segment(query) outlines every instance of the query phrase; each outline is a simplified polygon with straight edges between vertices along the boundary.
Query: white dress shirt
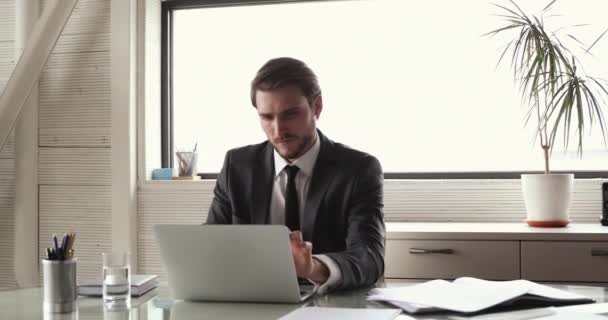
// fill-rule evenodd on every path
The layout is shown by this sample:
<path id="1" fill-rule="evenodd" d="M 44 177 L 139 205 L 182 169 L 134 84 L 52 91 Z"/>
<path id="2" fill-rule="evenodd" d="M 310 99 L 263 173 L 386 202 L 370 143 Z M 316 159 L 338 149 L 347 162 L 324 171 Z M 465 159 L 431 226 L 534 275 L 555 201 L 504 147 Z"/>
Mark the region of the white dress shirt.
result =
<path id="1" fill-rule="evenodd" d="M 274 149 L 274 154 L 275 174 L 272 193 L 270 209 L 271 219 L 271 224 L 285 225 L 285 200 L 287 181 L 287 172 L 283 169 L 288 165 L 295 165 L 299 168 L 295 180 L 300 216 L 300 226 L 302 226 L 303 216 L 305 212 L 306 200 L 309 186 L 313 171 L 320 149 L 320 142 L 317 134 L 315 144 L 304 154 L 291 163 L 286 160 Z M 314 257 L 324 263 L 329 268 L 329 277 L 325 283 L 317 283 L 312 281 L 315 285 L 315 289 L 319 294 L 323 294 L 341 280 L 341 272 L 335 261 L 326 255 L 321 254 L 319 255 L 314 255 Z"/>

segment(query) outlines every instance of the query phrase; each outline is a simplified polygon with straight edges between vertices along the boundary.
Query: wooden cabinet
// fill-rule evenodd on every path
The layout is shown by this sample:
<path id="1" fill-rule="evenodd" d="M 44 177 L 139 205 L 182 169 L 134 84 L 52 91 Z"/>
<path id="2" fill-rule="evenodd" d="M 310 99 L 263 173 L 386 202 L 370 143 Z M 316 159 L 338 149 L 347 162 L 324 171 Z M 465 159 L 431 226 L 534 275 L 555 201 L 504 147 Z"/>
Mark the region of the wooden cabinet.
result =
<path id="1" fill-rule="evenodd" d="M 387 241 L 385 265 L 385 278 L 420 278 L 433 279 L 438 278 L 451 279 L 463 276 L 470 276 L 488 279 L 511 279 L 519 277 L 520 256 L 519 251 L 519 241 L 487 241 L 403 240 Z"/>
<path id="2" fill-rule="evenodd" d="M 454 279 L 459 277 L 468 276 L 494 280 L 526 279 L 535 281 L 608 283 L 608 227 L 592 224 L 572 225 L 566 228 L 550 229 L 529 227 L 524 224 L 508 223 L 387 223 L 387 235 L 385 261 L 385 278 L 439 279 Z"/>
<path id="3" fill-rule="evenodd" d="M 608 282 L 608 242 L 585 242 L 541 241 L 522 241 L 521 246 L 521 258 L 522 262 L 521 277 L 526 279 L 538 281 L 558 281 L 581 282 Z"/>

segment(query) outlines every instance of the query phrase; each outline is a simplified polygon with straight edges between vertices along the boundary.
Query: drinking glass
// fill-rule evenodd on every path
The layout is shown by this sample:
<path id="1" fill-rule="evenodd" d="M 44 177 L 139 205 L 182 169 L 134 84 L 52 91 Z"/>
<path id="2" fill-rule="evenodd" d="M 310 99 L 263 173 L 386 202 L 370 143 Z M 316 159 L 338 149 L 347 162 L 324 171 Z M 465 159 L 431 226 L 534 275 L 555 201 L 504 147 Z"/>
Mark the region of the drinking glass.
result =
<path id="1" fill-rule="evenodd" d="M 131 296 L 130 292 L 131 288 L 130 267 L 130 254 L 122 252 L 111 252 L 109 253 L 102 253 L 103 263 L 103 278 L 102 287 L 103 299 L 105 306 L 111 309 L 114 308 L 130 308 Z"/>
<path id="2" fill-rule="evenodd" d="M 197 175 L 197 166 L 198 154 L 195 152 L 176 152 L 178 163 L 178 176 L 182 177 L 193 176 Z"/>

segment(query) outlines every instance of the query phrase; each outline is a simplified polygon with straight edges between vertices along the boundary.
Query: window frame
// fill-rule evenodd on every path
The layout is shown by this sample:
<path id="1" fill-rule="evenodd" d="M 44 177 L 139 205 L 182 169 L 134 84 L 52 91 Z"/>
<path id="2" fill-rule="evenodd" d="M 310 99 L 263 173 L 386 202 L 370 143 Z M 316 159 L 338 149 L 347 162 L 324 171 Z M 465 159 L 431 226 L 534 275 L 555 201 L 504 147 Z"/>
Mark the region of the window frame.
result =
<path id="1" fill-rule="evenodd" d="M 172 58 L 173 36 L 173 11 L 178 10 L 201 8 L 212 8 L 238 6 L 242 6 L 312 2 L 349 1 L 354 0 L 163 0 L 161 6 L 161 162 L 163 168 L 173 168 L 174 164 L 173 157 L 174 150 L 173 127 L 173 99 L 172 95 L 173 81 L 173 62 Z M 384 172 L 384 179 L 391 179 L 442 180 L 475 179 L 519 179 L 522 174 L 540 174 L 544 171 L 488 171 L 454 172 L 447 171 L 443 172 Z M 589 170 L 567 171 L 550 171 L 554 174 L 567 173 L 573 173 L 576 179 L 608 178 L 608 171 L 593 171 Z M 216 179 L 220 173 L 198 173 L 202 179 Z"/>

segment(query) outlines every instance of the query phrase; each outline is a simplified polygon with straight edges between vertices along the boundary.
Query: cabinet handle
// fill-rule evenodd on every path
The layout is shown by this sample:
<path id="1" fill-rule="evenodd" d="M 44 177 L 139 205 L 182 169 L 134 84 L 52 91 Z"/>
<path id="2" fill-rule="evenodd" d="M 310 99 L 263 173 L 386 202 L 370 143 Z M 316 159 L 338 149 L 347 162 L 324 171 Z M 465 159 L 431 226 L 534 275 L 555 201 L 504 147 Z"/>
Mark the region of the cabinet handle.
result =
<path id="1" fill-rule="evenodd" d="M 451 249 L 426 249 L 414 248 L 410 248 L 409 251 L 410 254 L 453 254 L 455 250 Z"/>
<path id="2" fill-rule="evenodd" d="M 594 256 L 608 256 L 608 250 L 596 249 L 592 249 L 591 251 L 591 255 Z"/>

